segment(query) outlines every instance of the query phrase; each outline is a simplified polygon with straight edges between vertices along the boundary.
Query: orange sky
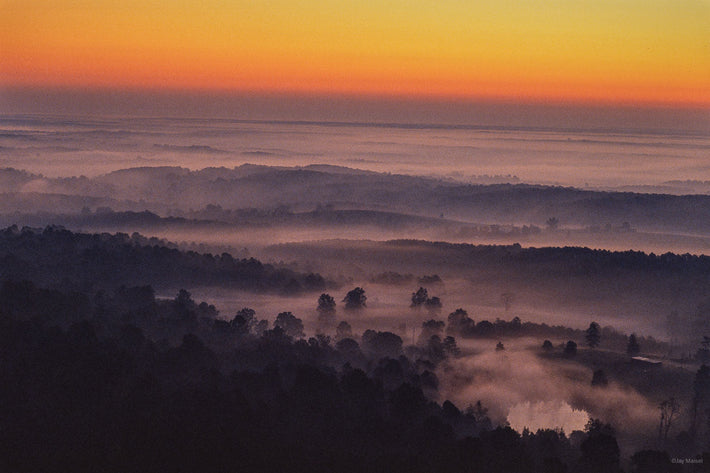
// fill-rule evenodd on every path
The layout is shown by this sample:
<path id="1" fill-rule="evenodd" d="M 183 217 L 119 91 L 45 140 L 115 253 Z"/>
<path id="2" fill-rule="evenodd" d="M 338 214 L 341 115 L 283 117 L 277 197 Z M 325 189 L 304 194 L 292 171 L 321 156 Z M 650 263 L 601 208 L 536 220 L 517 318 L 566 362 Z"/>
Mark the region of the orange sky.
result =
<path id="1" fill-rule="evenodd" d="M 0 0 L 0 85 L 5 86 L 118 88 L 359 94 L 428 97 L 455 97 L 619 103 L 641 103 L 710 106 L 710 0 L 492 0 L 385 0 L 378 2 L 339 0 L 203 0 L 105 1 Z"/>

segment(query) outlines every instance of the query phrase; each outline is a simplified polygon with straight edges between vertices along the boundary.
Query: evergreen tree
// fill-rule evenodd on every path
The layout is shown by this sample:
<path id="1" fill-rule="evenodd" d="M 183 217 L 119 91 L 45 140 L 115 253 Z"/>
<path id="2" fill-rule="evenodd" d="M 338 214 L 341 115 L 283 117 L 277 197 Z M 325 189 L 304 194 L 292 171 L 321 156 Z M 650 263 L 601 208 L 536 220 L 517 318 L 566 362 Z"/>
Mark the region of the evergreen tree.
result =
<path id="1" fill-rule="evenodd" d="M 640 346 L 634 333 L 632 333 L 629 337 L 626 351 L 629 356 L 637 356 L 640 352 Z"/>
<path id="2" fill-rule="evenodd" d="M 592 322 L 586 332 L 585 338 L 588 346 L 591 348 L 595 348 L 599 345 L 601 337 L 601 330 L 599 324 L 595 322 Z"/>

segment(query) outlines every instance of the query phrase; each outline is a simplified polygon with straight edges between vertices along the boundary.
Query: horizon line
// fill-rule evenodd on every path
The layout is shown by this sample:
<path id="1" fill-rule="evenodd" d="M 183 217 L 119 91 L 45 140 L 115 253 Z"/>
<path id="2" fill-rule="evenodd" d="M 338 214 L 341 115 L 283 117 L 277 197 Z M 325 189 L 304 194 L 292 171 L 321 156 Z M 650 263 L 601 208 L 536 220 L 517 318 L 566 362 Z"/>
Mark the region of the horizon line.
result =
<path id="1" fill-rule="evenodd" d="M 576 96 L 564 96 L 520 94 L 501 95 L 495 94 L 416 93 L 375 91 L 371 92 L 350 90 L 286 89 L 174 87 L 123 85 L 41 84 L 0 84 L 0 101 L 5 92 L 16 94 L 20 93 L 81 94 L 89 95 L 104 94 L 119 94 L 188 97 L 259 98 L 324 99 L 405 103 L 475 105 L 541 106 L 558 107 L 621 108 L 633 108 L 710 111 L 710 98 L 702 98 L 696 101 L 685 100 L 679 101 L 656 99 L 628 99 Z"/>

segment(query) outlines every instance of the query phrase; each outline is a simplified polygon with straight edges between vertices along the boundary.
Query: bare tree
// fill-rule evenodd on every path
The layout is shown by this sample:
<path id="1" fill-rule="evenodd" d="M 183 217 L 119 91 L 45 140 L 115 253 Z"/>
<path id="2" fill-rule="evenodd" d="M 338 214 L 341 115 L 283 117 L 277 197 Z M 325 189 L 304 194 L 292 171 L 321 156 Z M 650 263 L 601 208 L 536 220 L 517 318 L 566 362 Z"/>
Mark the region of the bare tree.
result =
<path id="1" fill-rule="evenodd" d="M 680 407 L 676 399 L 672 397 L 661 402 L 659 406 L 660 412 L 659 435 L 659 441 L 666 441 L 668 436 L 669 431 L 673 421 L 678 415 L 680 411 Z"/>

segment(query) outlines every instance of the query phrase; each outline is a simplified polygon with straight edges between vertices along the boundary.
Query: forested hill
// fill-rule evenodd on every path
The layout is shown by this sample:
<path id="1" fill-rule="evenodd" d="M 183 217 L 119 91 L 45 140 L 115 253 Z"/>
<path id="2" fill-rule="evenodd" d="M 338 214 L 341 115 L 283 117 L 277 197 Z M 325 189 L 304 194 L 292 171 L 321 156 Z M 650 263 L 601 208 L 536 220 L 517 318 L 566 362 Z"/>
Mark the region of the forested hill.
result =
<path id="1" fill-rule="evenodd" d="M 255 291 L 289 294 L 326 289 L 326 280 L 318 274 L 305 274 L 263 263 L 255 259 L 237 259 L 226 253 L 220 255 L 204 254 L 170 248 L 158 239 L 148 239 L 137 234 L 96 234 L 74 233 L 58 227 L 50 226 L 43 229 L 19 228 L 12 226 L 0 231 L 0 280 L 30 280 L 45 286 L 86 291 L 103 288 L 113 288 L 123 285 L 151 285 L 165 288 L 204 285 L 222 286 Z"/>
<path id="2" fill-rule="evenodd" d="M 618 274 L 623 271 L 689 275 L 710 276 L 710 256 L 667 253 L 660 255 L 638 251 L 614 251 L 576 247 L 559 247 L 523 248 L 519 244 L 507 245 L 484 245 L 462 244 L 416 240 L 393 240 L 384 243 L 389 249 L 416 247 L 425 250 L 435 258 L 440 258 L 442 254 L 449 254 L 449 263 L 469 266 L 476 263 L 519 272 L 522 268 L 540 270 L 548 274 L 558 274 L 563 276 L 580 275 L 600 275 Z"/>
<path id="3" fill-rule="evenodd" d="M 40 211 L 78 212 L 83 208 L 110 207 L 114 210 L 151 211 L 163 216 L 187 216 L 189 209 L 201 209 L 211 205 L 232 210 L 254 208 L 264 209 L 287 208 L 296 212 L 310 211 L 319 206 L 331 206 L 337 210 L 352 209 L 386 211 L 438 218 L 443 214 L 447 218 L 474 222 L 544 224 L 551 217 L 557 217 L 561 226 L 580 226 L 601 227 L 626 223 L 636 229 L 704 233 L 710 231 L 710 195 L 678 195 L 586 190 L 564 187 L 521 184 L 475 185 L 433 178 L 370 172 L 325 166 L 281 167 L 243 165 L 233 168 L 208 168 L 193 171 L 176 167 L 150 167 L 126 169 L 93 178 L 80 177 L 52 178 L 13 169 L 0 169 L 0 189 L 3 193 L 0 213 L 13 213 L 18 208 L 32 208 Z"/>
<path id="4" fill-rule="evenodd" d="M 409 239 L 386 241 L 327 240 L 316 242 L 296 242 L 268 247 L 266 251 L 270 258 L 288 260 L 299 256 L 318 263 L 313 269 L 327 274 L 327 268 L 336 263 L 361 270 L 362 277 L 374 277 L 385 268 L 396 278 L 409 274 L 438 274 L 446 281 L 462 278 L 485 304 L 496 306 L 500 304 L 499 297 L 502 291 L 514 292 L 519 302 L 535 307 L 553 307 L 557 313 L 582 313 L 603 314 L 627 320 L 630 316 L 650 322 L 660 330 L 669 314 L 678 313 L 697 321 L 706 331 L 710 304 L 710 257 L 668 253 L 659 255 L 637 251 L 611 251 L 578 247 L 557 247 L 525 248 L 520 245 L 472 245 Z M 368 266 L 369 260 L 378 262 Z"/>

